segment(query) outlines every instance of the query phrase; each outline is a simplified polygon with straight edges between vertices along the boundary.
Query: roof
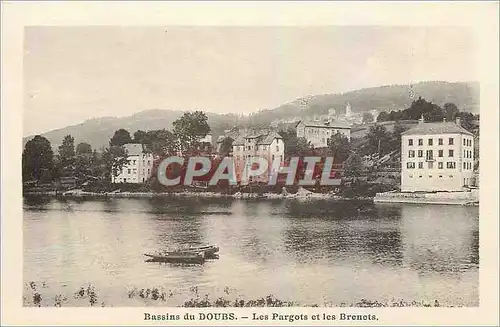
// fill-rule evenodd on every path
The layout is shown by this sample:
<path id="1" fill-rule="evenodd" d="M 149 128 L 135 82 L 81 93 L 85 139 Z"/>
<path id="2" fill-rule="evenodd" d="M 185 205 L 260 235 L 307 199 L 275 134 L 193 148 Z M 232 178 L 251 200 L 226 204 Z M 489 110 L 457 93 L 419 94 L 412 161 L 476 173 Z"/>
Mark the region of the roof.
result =
<path id="1" fill-rule="evenodd" d="M 301 122 L 305 124 L 306 127 L 328 128 L 343 129 L 350 129 L 351 127 L 350 125 L 342 122 L 337 121 L 323 122 L 304 122 L 300 121 L 297 125 L 301 123 Z"/>
<path id="2" fill-rule="evenodd" d="M 282 138 L 278 133 L 274 132 L 270 132 L 270 133 L 266 135 L 262 135 L 257 142 L 258 145 L 268 145 L 272 143 L 275 139 L 280 139 Z"/>
<path id="3" fill-rule="evenodd" d="M 245 136 L 240 136 L 236 139 L 233 142 L 233 146 L 243 146 L 245 143 L 245 139 L 257 139 L 256 141 L 256 145 L 268 145 L 272 143 L 275 139 L 282 139 L 282 138 L 278 133 L 274 132 L 269 132 L 265 133 L 252 133 Z"/>
<path id="4" fill-rule="evenodd" d="M 144 152 L 145 152 L 145 148 L 143 144 L 138 144 L 128 143 L 130 144 L 125 144 L 124 147 L 127 152 L 127 153 L 129 156 L 140 155 Z"/>
<path id="5" fill-rule="evenodd" d="M 460 126 L 453 122 L 433 122 L 431 123 L 423 123 L 419 124 L 412 128 L 402 133 L 402 135 L 421 135 L 442 134 L 460 134 L 473 135 L 472 133 Z"/>

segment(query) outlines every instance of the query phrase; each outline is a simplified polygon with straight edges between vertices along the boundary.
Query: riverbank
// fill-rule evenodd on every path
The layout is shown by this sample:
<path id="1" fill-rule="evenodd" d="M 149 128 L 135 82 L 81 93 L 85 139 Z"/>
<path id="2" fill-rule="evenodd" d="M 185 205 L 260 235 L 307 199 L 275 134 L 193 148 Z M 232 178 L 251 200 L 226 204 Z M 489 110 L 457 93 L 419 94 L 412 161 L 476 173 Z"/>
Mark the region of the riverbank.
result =
<path id="1" fill-rule="evenodd" d="M 88 192 L 81 190 L 74 190 L 63 192 L 48 191 L 42 192 L 25 192 L 24 196 L 39 196 L 75 198 L 82 198 L 86 197 L 93 198 L 154 198 L 161 197 L 200 198 L 218 198 L 241 199 L 267 199 L 271 200 L 282 199 L 289 199 L 302 201 L 313 200 L 329 200 L 342 201 L 357 200 L 372 201 L 373 197 L 345 197 L 332 193 L 317 193 L 301 188 L 295 193 L 253 193 L 237 192 L 232 194 L 213 192 L 191 192 L 187 191 L 179 192 L 105 192 L 101 193 L 95 192 Z"/>
<path id="2" fill-rule="evenodd" d="M 198 291 L 198 287 L 194 286 L 185 295 L 185 299 L 177 302 L 171 301 L 179 294 L 174 290 L 167 290 L 162 287 L 139 288 L 133 287 L 123 291 L 122 300 L 127 298 L 128 306 L 167 306 L 196 308 L 211 307 L 318 307 L 418 307 L 454 307 L 436 300 L 415 300 L 411 301 L 400 299 L 369 300 L 364 298 L 353 302 L 338 302 L 326 301 L 322 303 L 302 303 L 297 301 L 281 300 L 270 294 L 264 297 L 253 299 L 246 299 L 242 295 L 231 294 L 234 292 L 229 287 L 225 287 L 223 295 L 212 297 L 207 294 L 201 296 Z M 83 285 L 73 293 L 52 293 L 50 287 L 44 282 L 38 284 L 32 281 L 25 284 L 23 298 L 23 306 L 28 307 L 113 307 L 113 300 L 98 290 L 91 284 Z"/>
<path id="3" fill-rule="evenodd" d="M 458 205 L 468 205 L 479 206 L 479 188 L 466 191 L 458 192 L 434 192 L 432 193 L 418 192 L 413 193 L 399 192 L 392 191 L 392 192 L 377 193 L 373 200 L 376 203 L 401 203 L 424 204 L 435 204 Z"/>

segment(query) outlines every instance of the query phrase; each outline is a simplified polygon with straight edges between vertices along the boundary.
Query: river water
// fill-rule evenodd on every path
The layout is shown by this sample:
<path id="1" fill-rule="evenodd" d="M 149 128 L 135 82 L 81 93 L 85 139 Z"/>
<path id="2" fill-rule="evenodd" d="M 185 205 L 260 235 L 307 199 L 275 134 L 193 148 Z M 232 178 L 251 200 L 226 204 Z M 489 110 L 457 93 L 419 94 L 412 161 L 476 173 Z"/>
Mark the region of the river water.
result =
<path id="1" fill-rule="evenodd" d="M 61 200 L 41 198 L 25 198 L 23 218 L 25 305 L 30 305 L 33 291 L 26 285 L 33 281 L 43 298 L 42 305 L 54 306 L 50 301 L 57 293 L 66 296 L 66 306 L 89 306 L 87 301 L 74 299 L 73 294 L 81 287 L 94 286 L 99 298 L 98 303 L 114 306 L 142 306 L 146 305 L 177 306 L 196 296 L 255 299 L 271 294 L 280 300 L 293 301 L 306 305 L 343 305 L 366 299 L 373 301 L 437 301 L 444 306 L 478 306 L 478 237 L 479 208 L 450 205 L 434 205 L 335 203 L 324 201 L 302 202 L 288 200 L 162 199 Z M 181 246 L 188 244 L 217 244 L 220 248 L 220 258 L 202 265 L 183 266 L 145 262 L 144 253 Z M 160 287 L 168 294 L 166 301 L 151 301 L 128 295 L 133 289 Z"/>

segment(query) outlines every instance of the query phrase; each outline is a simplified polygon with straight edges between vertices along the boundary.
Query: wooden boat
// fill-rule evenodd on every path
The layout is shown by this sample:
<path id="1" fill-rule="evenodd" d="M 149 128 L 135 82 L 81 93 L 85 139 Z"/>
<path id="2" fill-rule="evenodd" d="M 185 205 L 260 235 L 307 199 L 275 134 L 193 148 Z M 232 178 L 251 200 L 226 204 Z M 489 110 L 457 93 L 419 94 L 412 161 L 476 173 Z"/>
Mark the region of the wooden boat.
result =
<path id="1" fill-rule="evenodd" d="M 215 256 L 216 253 L 219 252 L 219 247 L 218 247 L 214 245 L 206 245 L 208 246 L 193 247 L 181 248 L 170 253 L 204 253 L 205 258 L 206 257 L 211 257 Z"/>
<path id="2" fill-rule="evenodd" d="M 203 252 L 197 253 L 183 253 L 167 252 L 163 254 L 143 254 L 147 257 L 152 258 L 148 261 L 159 262 L 175 263 L 198 264 L 203 264 L 205 260 L 205 256 Z"/>

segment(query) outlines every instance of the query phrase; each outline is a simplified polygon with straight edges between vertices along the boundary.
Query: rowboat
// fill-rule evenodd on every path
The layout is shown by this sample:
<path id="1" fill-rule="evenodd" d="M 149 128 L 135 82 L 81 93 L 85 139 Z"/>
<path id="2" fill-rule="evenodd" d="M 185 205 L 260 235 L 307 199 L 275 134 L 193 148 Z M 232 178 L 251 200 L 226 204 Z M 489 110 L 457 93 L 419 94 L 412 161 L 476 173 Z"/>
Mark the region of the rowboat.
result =
<path id="1" fill-rule="evenodd" d="M 182 253 L 169 252 L 162 254 L 143 254 L 151 259 L 148 261 L 159 262 L 175 263 L 198 264 L 203 264 L 205 260 L 205 256 L 203 252 L 197 253 Z"/>
<path id="2" fill-rule="evenodd" d="M 208 246 L 192 247 L 185 248 L 177 250 L 180 252 L 187 253 L 197 253 L 202 252 L 207 256 L 212 256 L 219 252 L 219 247 L 218 247 L 214 245 L 206 245 Z"/>

